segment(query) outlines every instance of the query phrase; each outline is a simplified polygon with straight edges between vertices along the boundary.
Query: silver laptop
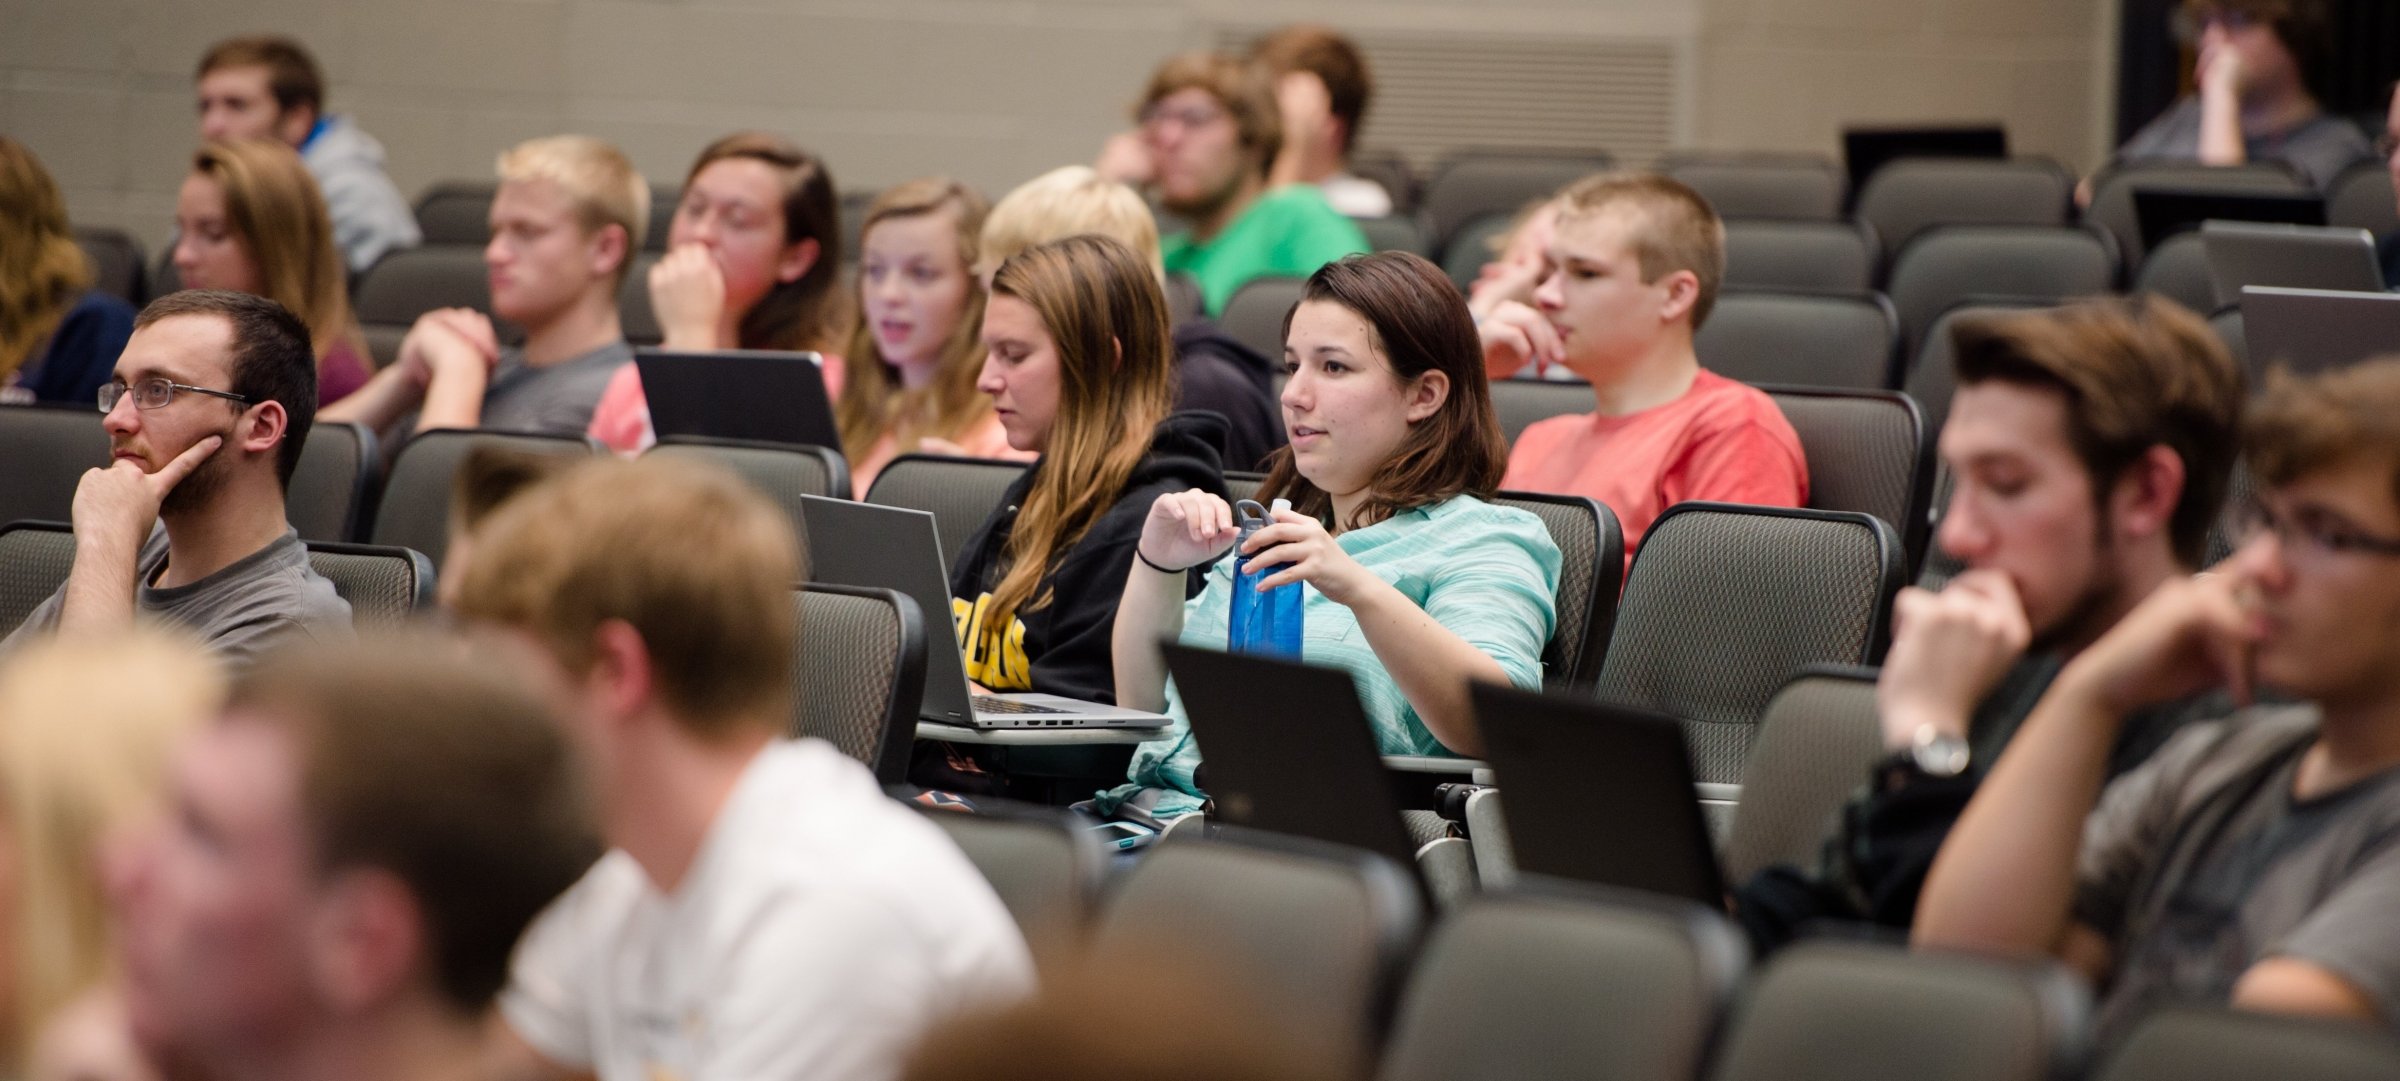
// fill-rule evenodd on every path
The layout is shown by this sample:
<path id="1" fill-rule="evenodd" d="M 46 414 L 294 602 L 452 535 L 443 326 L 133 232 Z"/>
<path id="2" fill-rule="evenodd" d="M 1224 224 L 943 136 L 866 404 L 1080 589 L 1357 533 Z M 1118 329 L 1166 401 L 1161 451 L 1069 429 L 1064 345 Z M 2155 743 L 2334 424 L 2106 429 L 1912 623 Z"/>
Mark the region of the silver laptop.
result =
<path id="1" fill-rule="evenodd" d="M 1165 715 L 1037 693 L 972 694 L 953 621 L 948 577 L 933 516 L 925 512 L 814 496 L 802 498 L 802 514 L 811 578 L 819 582 L 891 589 L 915 600 L 926 624 L 927 653 L 921 715 L 925 720 L 980 729 L 1160 727 L 1172 721 Z"/>
<path id="2" fill-rule="evenodd" d="M 2372 357 L 2400 353 L 2400 295 L 2381 292 L 2354 292 L 2251 286 L 2242 289 L 2241 306 L 2250 370 L 2261 373 L 2279 364 L 2301 375 L 2344 367 Z"/>
<path id="3" fill-rule="evenodd" d="M 2203 244 L 2220 305 L 2238 300 L 2246 285 L 2365 292 L 2382 292 L 2386 286 L 2373 235 L 2365 229 L 2212 220 L 2202 226 Z"/>

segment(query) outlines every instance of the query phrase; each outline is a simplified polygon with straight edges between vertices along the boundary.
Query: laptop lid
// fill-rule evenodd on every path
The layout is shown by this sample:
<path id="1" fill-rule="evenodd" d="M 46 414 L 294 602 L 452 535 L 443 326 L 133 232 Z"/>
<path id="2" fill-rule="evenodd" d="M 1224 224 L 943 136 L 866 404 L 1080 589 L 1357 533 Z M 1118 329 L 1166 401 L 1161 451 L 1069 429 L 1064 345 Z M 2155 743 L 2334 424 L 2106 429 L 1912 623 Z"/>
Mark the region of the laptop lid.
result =
<path id="1" fill-rule="evenodd" d="M 2174 235 L 2213 220 L 2260 222 L 2321 226 L 2327 223 L 2324 198 L 2312 193 L 2227 192 L 2138 187 L 2132 192 L 2144 251 L 2153 250 Z"/>
<path id="2" fill-rule="evenodd" d="M 2373 235 L 2365 229 L 2211 220 L 2202 226 L 2203 242 L 2219 304 L 2238 301 L 2243 287 L 2253 285 L 2381 293 L 2386 287 Z"/>
<path id="3" fill-rule="evenodd" d="M 927 656 L 921 717 L 939 722 L 969 726 L 973 720 L 964 664 L 951 615 L 952 605 L 933 516 L 927 512 L 804 495 L 801 499 L 810 578 L 822 582 L 893 589 L 914 599 L 926 623 Z"/>
<path id="4" fill-rule="evenodd" d="M 2299 375 L 2323 372 L 2400 350 L 2400 295 L 2381 292 L 2354 292 L 2250 286 L 2241 290 L 2241 306 L 2250 370 L 2256 374 L 2281 363 Z"/>
<path id="5" fill-rule="evenodd" d="M 634 351 L 654 431 L 661 438 L 680 436 L 751 440 L 842 448 L 821 369 L 822 358 L 814 352 L 747 351 L 681 352 L 644 348 Z"/>
<path id="6" fill-rule="evenodd" d="M 1237 825 L 1309 837 L 1373 851 L 1414 867 L 1414 851 L 1371 727 L 1348 671 L 1167 642 L 1161 648 L 1196 739 L 1205 750 L 1205 789 L 1215 802 L 1217 819 Z"/>
<path id="7" fill-rule="evenodd" d="M 1861 190 L 1873 173 L 1889 162 L 1908 157 L 1976 158 L 2006 158 L 2009 152 L 2005 128 L 1995 124 L 1950 126 L 1850 128 L 1843 132 L 1845 159 L 1853 193 Z"/>
<path id="8" fill-rule="evenodd" d="M 1488 763 L 1498 776 L 1502 816 L 1519 869 L 1528 872 L 1682 897 L 1714 906 L 1723 905 L 1724 879 L 1701 810 L 1682 725 L 1670 717 L 1647 711 L 1478 683 L 1470 688 Z"/>

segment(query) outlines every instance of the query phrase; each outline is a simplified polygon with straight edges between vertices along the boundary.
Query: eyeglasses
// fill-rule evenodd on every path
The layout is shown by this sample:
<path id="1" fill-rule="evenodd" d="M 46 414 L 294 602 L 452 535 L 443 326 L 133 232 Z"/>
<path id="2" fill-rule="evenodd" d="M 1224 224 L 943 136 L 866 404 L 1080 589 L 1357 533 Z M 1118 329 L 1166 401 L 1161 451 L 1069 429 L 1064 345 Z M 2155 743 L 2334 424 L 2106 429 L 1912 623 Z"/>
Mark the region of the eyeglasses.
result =
<path id="1" fill-rule="evenodd" d="M 1154 105 L 1141 112 L 1138 119 L 1140 126 L 1146 129 L 1164 127 L 1170 124 L 1189 130 L 1208 126 L 1227 115 L 1223 109 L 1197 105 L 1180 109 L 1170 109 L 1160 105 Z"/>
<path id="2" fill-rule="evenodd" d="M 2239 518 L 2239 534 L 2246 542 L 2264 533 L 2273 532 L 2280 546 L 2291 552 L 2318 555 L 2354 552 L 2389 557 L 2400 557 L 2400 538 L 2381 537 L 2355 529 L 2332 513 L 2316 507 L 2301 506 L 2287 514 L 2277 511 L 2262 501 L 2254 500 L 2245 506 Z"/>
<path id="3" fill-rule="evenodd" d="M 137 409 L 152 410 L 163 408 L 170 404 L 178 392 L 191 392 L 220 398 L 246 405 L 254 404 L 254 398 L 228 392 L 177 383 L 162 377 L 149 377 L 129 385 L 115 381 L 100 387 L 97 393 L 98 409 L 104 413 L 111 411 L 117 402 L 130 394 Z"/>
<path id="4" fill-rule="evenodd" d="M 2213 24 L 2221 27 L 2229 33 L 2238 33 L 2259 24 L 2256 18 L 2244 12 L 2221 9 L 2197 11 L 2189 7 L 2180 7 L 2170 18 L 2170 31 L 2179 44 L 2190 46 L 2198 43 L 2209 26 Z"/>

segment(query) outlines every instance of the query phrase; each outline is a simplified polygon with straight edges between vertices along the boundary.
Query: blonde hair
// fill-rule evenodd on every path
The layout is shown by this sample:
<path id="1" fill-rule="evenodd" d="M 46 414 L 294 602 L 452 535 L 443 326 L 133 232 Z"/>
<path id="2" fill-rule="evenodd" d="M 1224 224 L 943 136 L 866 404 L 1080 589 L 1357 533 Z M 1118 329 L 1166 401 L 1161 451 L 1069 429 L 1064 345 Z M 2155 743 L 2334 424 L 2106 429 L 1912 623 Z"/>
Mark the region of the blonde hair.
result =
<path id="1" fill-rule="evenodd" d="M 1586 177 L 1567 186 L 1559 195 L 1561 221 L 1593 214 L 1622 204 L 1632 210 L 1637 226 L 1631 247 L 1646 285 L 1677 271 L 1691 271 L 1698 280 L 1698 296 L 1693 305 L 1691 324 L 1696 331 L 1710 314 L 1724 278 L 1725 248 L 1723 224 L 1711 205 L 1696 190 L 1663 175 L 1613 171 Z"/>
<path id="2" fill-rule="evenodd" d="M 862 238 L 883 221 L 940 213 L 949 214 L 962 272 L 969 278 L 969 294 L 958 323 L 943 343 L 934 380 L 921 389 L 903 389 L 899 376 L 884 359 L 868 325 L 862 319 L 843 358 L 845 381 L 837 407 L 837 420 L 845 454 L 853 461 L 863 461 L 884 433 L 891 432 L 900 451 L 910 450 L 925 436 L 954 439 L 992 414 L 993 401 L 978 389 L 981 327 L 985 295 L 973 271 L 978 257 L 978 238 L 985 224 L 988 206 L 982 196 L 958 181 L 937 177 L 909 181 L 882 192 L 869 208 L 862 230 Z M 866 281 L 862 271 L 858 284 L 863 296 Z"/>
<path id="3" fill-rule="evenodd" d="M 1032 248 L 1009 259 L 997 272 L 991 291 L 1023 301 L 1036 311 L 1059 356 L 1059 397 L 1056 418 L 1006 546 L 1007 569 L 992 593 L 988 626 L 1006 628 L 1021 610 L 1042 608 L 1051 598 L 1035 590 L 1057 557 L 1078 544 L 1123 493 L 1171 407 L 1172 340 L 1162 286 L 1130 249 L 1107 237 L 1080 235 Z"/>
<path id="4" fill-rule="evenodd" d="M 587 235 L 613 225 L 625 231 L 625 255 L 615 270 L 614 283 L 620 288 L 647 233 L 651 194 L 647 183 L 622 151 L 601 139 L 579 135 L 560 135 L 526 140 L 500 155 L 496 168 L 502 183 L 547 180 L 568 196 Z"/>
<path id="5" fill-rule="evenodd" d="M 61 193 L 38 159 L 20 142 L 0 134 L 0 384 L 4 384 L 52 334 L 77 295 L 91 286 L 95 275 L 89 259 L 73 239 Z"/>
<path id="6" fill-rule="evenodd" d="M 320 362 L 335 345 L 346 345 L 362 363 L 369 353 L 347 297 L 344 266 L 326 206 L 317 185 L 296 152 L 278 140 L 210 140 L 194 155 L 193 172 L 215 181 L 222 193 L 229 225 L 254 263 L 260 287 L 259 294 L 288 308 L 308 326 L 312 350 Z"/>
<path id="7" fill-rule="evenodd" d="M 1164 276 L 1158 228 L 1148 205 L 1131 188 L 1101 176 L 1089 166 L 1071 165 L 1049 171 L 1015 188 L 994 205 L 985 220 L 981 237 L 981 264 L 993 268 L 1025 249 L 1080 233 L 1103 235 L 1122 243 Z"/>
<path id="8" fill-rule="evenodd" d="M 169 755 L 178 737 L 205 722 L 221 708 L 227 690 L 225 676 L 212 658 L 193 642 L 163 630 L 145 629 L 103 637 L 59 637 L 28 643 L 0 666 L 0 804 L 15 845 L 17 924 L 13 927 L 15 1015 L 1 1020 L 11 1062 L 20 1060 L 43 1020 L 107 975 L 110 945 L 97 851 L 106 833 L 154 806 L 167 787 Z"/>

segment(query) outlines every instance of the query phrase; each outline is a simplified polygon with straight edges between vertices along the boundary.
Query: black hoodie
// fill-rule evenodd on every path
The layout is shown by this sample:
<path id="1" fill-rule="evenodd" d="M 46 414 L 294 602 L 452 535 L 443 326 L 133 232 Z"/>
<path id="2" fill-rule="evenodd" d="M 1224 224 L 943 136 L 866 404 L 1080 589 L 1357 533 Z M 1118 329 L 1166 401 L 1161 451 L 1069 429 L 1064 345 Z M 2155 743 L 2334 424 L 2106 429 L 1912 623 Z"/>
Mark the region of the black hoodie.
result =
<path id="1" fill-rule="evenodd" d="M 1111 638 L 1114 620 L 1144 521 L 1159 495 L 1196 488 L 1227 496 L 1219 452 L 1227 431 L 1224 419 L 1212 413 L 1180 411 L 1163 421 L 1120 496 L 1078 543 L 1054 560 L 1032 595 L 1051 594 L 1048 605 L 1020 607 L 1005 639 L 982 626 L 985 607 L 1005 572 L 1005 553 L 1018 511 L 1048 458 L 1039 459 L 1006 491 L 999 506 L 966 543 L 952 572 L 953 617 L 964 643 L 968 678 L 994 691 L 1036 691 L 1104 703 L 1115 701 Z"/>
<path id="2" fill-rule="evenodd" d="M 1223 464 L 1228 470 L 1262 470 L 1264 458 L 1287 443 L 1273 378 L 1281 370 L 1280 362 L 1264 356 L 1221 330 L 1215 322 L 1196 316 L 1174 327 L 1175 365 L 1179 388 L 1176 409 L 1208 411 L 1224 416 L 1229 425 L 1223 446 Z"/>

